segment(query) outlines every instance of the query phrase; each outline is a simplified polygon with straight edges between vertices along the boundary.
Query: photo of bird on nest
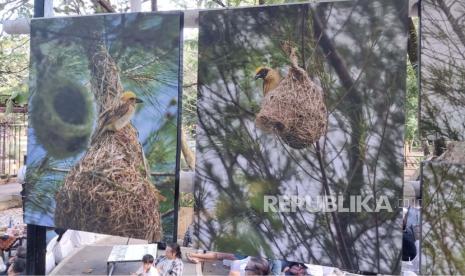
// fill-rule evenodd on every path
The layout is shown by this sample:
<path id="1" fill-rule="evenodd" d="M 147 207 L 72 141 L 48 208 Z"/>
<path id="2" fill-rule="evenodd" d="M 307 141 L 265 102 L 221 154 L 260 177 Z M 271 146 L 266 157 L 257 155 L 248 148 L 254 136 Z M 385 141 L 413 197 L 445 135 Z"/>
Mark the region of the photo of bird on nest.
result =
<path id="1" fill-rule="evenodd" d="M 136 110 L 136 105 L 144 102 L 137 97 L 135 93 L 131 91 L 125 91 L 122 95 L 119 103 L 117 106 L 107 110 L 103 112 L 100 116 L 98 125 L 101 127 L 97 130 L 94 134 L 91 140 L 92 142 L 97 137 L 101 135 L 107 131 L 111 131 L 115 132 L 120 130 L 124 128 L 130 121 L 134 114 Z"/>
<path id="2" fill-rule="evenodd" d="M 256 126 L 266 132 L 272 132 L 279 136 L 282 140 L 292 148 L 297 149 L 302 149 L 308 147 L 319 140 L 326 133 L 327 119 L 327 110 L 322 89 L 309 77 L 307 72 L 297 64 L 297 57 L 296 50 L 288 40 L 281 43 L 284 52 L 288 54 L 290 66 L 286 76 L 283 78 L 278 70 L 268 67 L 258 67 L 255 71 L 254 80 L 263 79 L 263 100 L 261 104 L 260 112 L 256 116 Z"/>
<path id="3" fill-rule="evenodd" d="M 64 19 L 51 18 L 36 20 L 31 27 L 31 66 L 35 75 L 31 81 L 30 115 L 31 121 L 28 140 L 27 179 L 27 191 L 25 203 L 25 221 L 30 224 L 145 239 L 151 241 L 171 240 L 172 236 L 176 180 L 175 173 L 180 163 L 177 144 L 179 132 L 178 121 L 178 107 L 180 100 L 180 59 L 182 19 L 179 13 L 163 15 L 141 13 L 106 15 L 104 21 L 100 15 L 87 17 L 84 23 L 80 18 L 71 17 Z M 119 35 L 112 36 L 111 41 L 103 41 L 99 38 L 107 33 L 117 34 L 126 33 L 132 42 L 129 46 Z M 141 76 L 154 76 L 161 73 L 165 79 L 163 83 L 153 78 L 141 78 Z M 63 36 L 67 33 L 84 33 L 84 36 Z M 45 42 L 37 33 L 50 35 Z M 52 61 L 66 56 L 60 64 Z M 113 55 L 121 47 L 122 55 Z M 140 26 L 150 26 L 142 31 Z"/>
<path id="4" fill-rule="evenodd" d="M 255 71 L 255 75 L 254 79 L 256 80 L 261 79 L 263 80 L 263 95 L 266 96 L 268 92 L 269 92 L 274 89 L 278 86 L 282 79 L 280 73 L 276 70 L 272 68 L 268 67 L 258 67 Z"/>
<path id="5" fill-rule="evenodd" d="M 235 251 L 247 255 L 260 255 L 306 263 L 313 262 L 330 266 L 345 267 L 352 271 L 365 271 L 376 274 L 397 274 L 402 233 L 398 223 L 401 214 L 398 209 L 388 212 L 353 212 L 316 210 L 313 199 L 344 195 L 345 206 L 351 194 L 376 198 L 381 197 L 395 203 L 402 191 L 402 178 L 404 123 L 406 36 L 405 24 L 396 19 L 406 10 L 395 0 L 360 0 L 356 1 L 336 1 L 204 11 L 199 13 L 198 75 L 196 167 L 195 198 L 198 203 L 194 236 L 198 247 L 208 250 L 222 252 L 233 245 Z M 281 208 L 311 198 L 311 208 Z M 372 239 L 379 232 L 379 239 Z"/>

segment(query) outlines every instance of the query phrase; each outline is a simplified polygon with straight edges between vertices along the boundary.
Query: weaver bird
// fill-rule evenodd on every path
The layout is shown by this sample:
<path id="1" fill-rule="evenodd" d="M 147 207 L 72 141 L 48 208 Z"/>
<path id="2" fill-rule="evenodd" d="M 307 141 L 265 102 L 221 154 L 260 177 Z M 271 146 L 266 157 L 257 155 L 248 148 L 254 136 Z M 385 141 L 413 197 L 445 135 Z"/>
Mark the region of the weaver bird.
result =
<path id="1" fill-rule="evenodd" d="M 96 133 L 93 138 L 99 136 L 107 131 L 112 131 L 116 132 L 124 128 L 130 121 L 136 109 L 136 103 L 142 103 L 143 101 L 138 98 L 134 93 L 130 91 L 125 91 L 122 95 L 120 99 L 120 104 L 115 107 L 117 108 L 112 108 L 105 111 L 100 115 L 99 122 L 100 129 Z"/>
<path id="2" fill-rule="evenodd" d="M 281 78 L 280 74 L 277 70 L 267 67 L 260 67 L 256 69 L 256 71 L 255 80 L 259 79 L 263 79 L 263 92 L 265 96 L 269 91 L 270 91 L 276 88 L 279 84 L 281 80 Z"/>

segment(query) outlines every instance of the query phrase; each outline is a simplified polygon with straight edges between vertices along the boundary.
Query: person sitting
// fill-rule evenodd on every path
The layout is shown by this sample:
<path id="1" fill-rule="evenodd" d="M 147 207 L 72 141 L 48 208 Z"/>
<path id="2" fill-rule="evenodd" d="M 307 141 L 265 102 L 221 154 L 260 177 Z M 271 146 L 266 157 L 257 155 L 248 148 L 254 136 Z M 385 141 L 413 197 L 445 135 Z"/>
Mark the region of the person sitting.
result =
<path id="1" fill-rule="evenodd" d="M 159 275 L 164 276 L 170 275 L 173 276 L 181 276 L 183 271 L 183 263 L 181 257 L 181 250 L 179 245 L 175 243 L 171 243 L 166 247 L 165 251 L 165 255 L 160 257 L 156 259 L 155 263 L 155 267 L 157 268 Z"/>
<path id="2" fill-rule="evenodd" d="M 404 216 L 402 227 L 403 229 L 402 254 L 402 261 L 410 261 L 414 259 L 416 257 L 417 253 L 415 242 L 415 236 L 414 232 L 413 227 L 412 225 L 408 225 L 407 222 L 408 214 Z"/>
<path id="3" fill-rule="evenodd" d="M 6 263 L 4 263 L 5 267 L 3 270 L 1 268 L 2 266 L 0 262 L 0 275 L 4 275 L 8 274 L 8 271 L 11 266 L 15 261 L 17 258 L 25 260 L 27 254 L 26 247 L 22 246 L 19 246 L 16 250 L 16 252 L 14 256 L 10 257 Z"/>
<path id="4" fill-rule="evenodd" d="M 16 258 L 9 268 L 8 271 L 7 275 L 10 276 L 14 276 L 21 275 L 25 274 L 26 267 L 26 263 L 25 259 L 21 258 Z"/>
<path id="5" fill-rule="evenodd" d="M 143 256 L 142 261 L 142 266 L 138 269 L 139 270 L 135 273 L 130 274 L 133 276 L 158 276 L 159 274 L 157 270 L 153 265 L 154 261 L 154 257 L 151 254 L 147 254 Z"/>
<path id="6" fill-rule="evenodd" d="M 12 263 L 18 258 L 26 259 L 27 251 L 27 250 L 25 246 L 20 246 L 16 249 L 16 253 L 15 256 L 10 257 L 9 261 L 10 265 Z"/>

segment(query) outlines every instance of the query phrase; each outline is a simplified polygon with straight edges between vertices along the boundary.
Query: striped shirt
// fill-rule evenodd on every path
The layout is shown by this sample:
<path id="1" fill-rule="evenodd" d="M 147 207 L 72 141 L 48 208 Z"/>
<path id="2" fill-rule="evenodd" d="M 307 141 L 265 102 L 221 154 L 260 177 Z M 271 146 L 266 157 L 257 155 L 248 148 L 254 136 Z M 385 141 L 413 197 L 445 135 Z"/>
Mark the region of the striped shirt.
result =
<path id="1" fill-rule="evenodd" d="M 160 276 L 181 276 L 183 271 L 183 263 L 181 259 L 177 258 L 172 260 L 165 257 L 166 256 L 162 256 L 158 258 L 157 258 L 155 262 L 155 266 L 156 266 L 159 272 Z"/>

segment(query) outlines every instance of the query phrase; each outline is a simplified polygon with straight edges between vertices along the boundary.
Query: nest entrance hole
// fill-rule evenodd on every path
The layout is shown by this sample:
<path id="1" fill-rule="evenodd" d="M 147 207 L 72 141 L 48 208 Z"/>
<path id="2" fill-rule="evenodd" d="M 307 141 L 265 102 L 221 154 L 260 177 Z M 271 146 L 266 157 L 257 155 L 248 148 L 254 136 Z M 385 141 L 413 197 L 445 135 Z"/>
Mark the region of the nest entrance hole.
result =
<path id="1" fill-rule="evenodd" d="M 53 103 L 55 109 L 57 113 L 64 122 L 77 125 L 85 123 L 86 119 L 86 115 L 88 112 L 88 107 L 86 103 L 86 99 L 82 93 L 85 93 L 76 87 L 60 87 L 59 92 L 55 95 Z"/>

